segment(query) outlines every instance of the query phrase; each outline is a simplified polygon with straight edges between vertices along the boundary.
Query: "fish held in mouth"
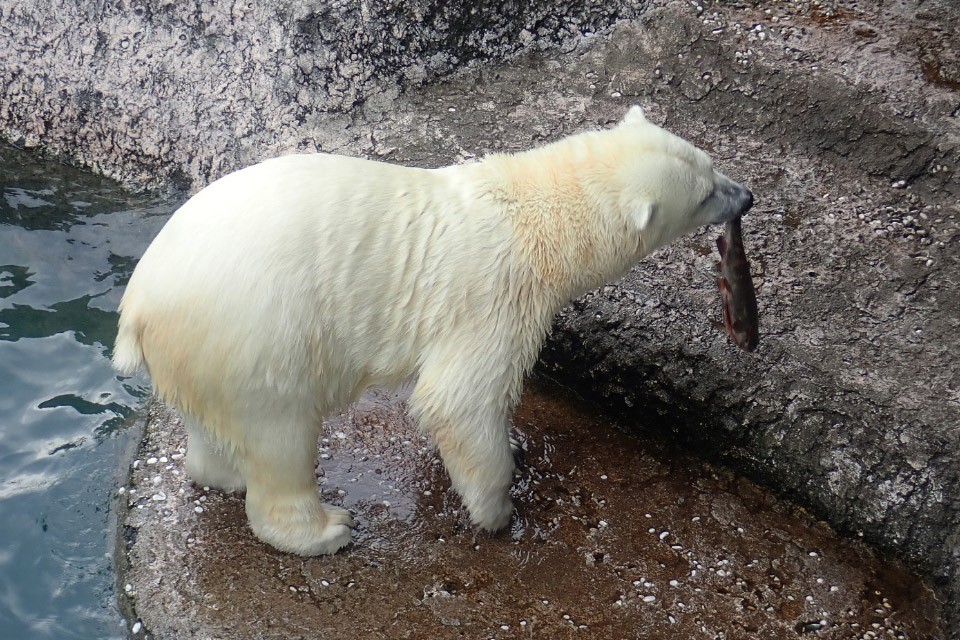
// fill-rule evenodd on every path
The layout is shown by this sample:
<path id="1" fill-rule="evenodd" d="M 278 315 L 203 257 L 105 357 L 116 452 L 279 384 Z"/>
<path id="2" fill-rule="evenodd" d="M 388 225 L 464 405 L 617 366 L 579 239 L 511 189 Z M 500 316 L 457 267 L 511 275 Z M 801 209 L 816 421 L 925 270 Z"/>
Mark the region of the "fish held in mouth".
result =
<path id="1" fill-rule="evenodd" d="M 717 238 L 717 244 L 721 259 L 721 275 L 717 280 L 721 295 L 724 323 L 726 329 L 735 344 L 749 353 L 757 348 L 759 341 L 758 310 L 755 291 L 743 243 L 740 216 L 724 224 L 724 233 Z"/>

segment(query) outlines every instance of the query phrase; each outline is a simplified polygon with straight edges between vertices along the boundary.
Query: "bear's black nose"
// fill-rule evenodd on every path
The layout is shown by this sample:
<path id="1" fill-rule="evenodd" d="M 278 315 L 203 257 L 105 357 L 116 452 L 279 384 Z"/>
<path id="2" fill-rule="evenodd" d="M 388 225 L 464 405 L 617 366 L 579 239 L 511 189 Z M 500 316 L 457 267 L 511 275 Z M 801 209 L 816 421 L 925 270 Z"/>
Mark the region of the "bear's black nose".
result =
<path id="1" fill-rule="evenodd" d="M 748 189 L 744 188 L 745 193 L 744 202 L 740 213 L 742 214 L 748 212 L 752 207 L 754 202 L 754 198 L 752 192 Z"/>

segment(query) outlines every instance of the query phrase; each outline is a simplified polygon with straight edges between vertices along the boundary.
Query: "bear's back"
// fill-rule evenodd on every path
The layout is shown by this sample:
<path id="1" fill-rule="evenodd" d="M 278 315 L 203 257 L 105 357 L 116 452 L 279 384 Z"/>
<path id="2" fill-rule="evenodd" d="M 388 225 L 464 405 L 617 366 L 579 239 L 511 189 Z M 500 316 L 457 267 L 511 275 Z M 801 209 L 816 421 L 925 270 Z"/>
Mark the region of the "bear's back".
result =
<path id="1" fill-rule="evenodd" d="M 198 193 L 177 211 L 145 253 L 129 284 L 121 307 L 126 319 L 172 328 L 184 346 L 178 350 L 193 361 L 229 362 L 232 368 L 253 371 L 263 362 L 290 363 L 302 376 L 314 369 L 345 377 L 370 377 L 383 384 L 410 375 L 430 339 L 450 325 L 472 324 L 497 310 L 489 276 L 509 272 L 501 264 L 511 256 L 509 223 L 478 194 L 468 166 L 426 170 L 325 154 L 278 157 L 225 176 Z M 159 340 L 158 349 L 169 349 L 174 338 Z M 290 353 L 313 352 L 307 360 L 290 357 Z M 282 379 L 279 371 L 268 376 Z"/>

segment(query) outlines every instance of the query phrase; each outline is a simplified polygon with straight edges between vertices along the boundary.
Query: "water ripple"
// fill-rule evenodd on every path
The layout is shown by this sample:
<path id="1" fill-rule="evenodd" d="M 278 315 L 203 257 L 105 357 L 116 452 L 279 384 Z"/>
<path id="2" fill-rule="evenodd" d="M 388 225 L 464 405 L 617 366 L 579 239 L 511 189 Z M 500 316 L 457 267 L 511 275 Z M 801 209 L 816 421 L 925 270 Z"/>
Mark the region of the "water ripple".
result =
<path id="1" fill-rule="evenodd" d="M 118 300 L 139 256 L 162 225 L 175 204 L 131 196 L 110 182 L 52 163 L 39 162 L 30 155 L 0 145 L 0 519 L 0 638 L 12 640 L 42 638 L 118 638 L 126 636 L 113 593 L 112 553 L 114 536 L 109 524 L 113 489 L 127 438 L 124 427 L 146 391 L 141 379 L 119 379 L 109 365 L 108 354 L 115 338 Z"/>

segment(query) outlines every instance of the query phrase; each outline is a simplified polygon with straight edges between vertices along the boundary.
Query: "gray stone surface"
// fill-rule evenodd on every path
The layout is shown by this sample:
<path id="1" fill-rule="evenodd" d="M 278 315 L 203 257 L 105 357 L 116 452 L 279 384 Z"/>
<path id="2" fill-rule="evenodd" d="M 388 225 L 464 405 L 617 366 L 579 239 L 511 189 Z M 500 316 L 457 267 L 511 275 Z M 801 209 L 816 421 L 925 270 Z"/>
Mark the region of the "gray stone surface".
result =
<path id="1" fill-rule="evenodd" d="M 531 0 L 480 1 L 382 0 L 375 2 L 304 0 L 218 0 L 140 2 L 119 0 L 97 2 L 6 0 L 0 7 L 0 132 L 16 144 L 41 148 L 131 184 L 195 189 L 229 171 L 283 152 L 317 150 L 363 153 L 357 138 L 369 137 L 369 109 L 391 109 L 403 89 L 409 89 L 475 61 L 493 60 L 566 42 L 638 12 L 644 0 L 609 3 L 578 0 Z"/>
<path id="2" fill-rule="evenodd" d="M 744 355 L 705 329 L 704 310 L 714 308 L 712 233 L 663 252 L 616 285 L 583 299 L 563 313 L 544 361 L 568 382 L 585 377 L 596 381 L 595 389 L 643 425 L 669 433 L 800 500 L 842 530 L 866 538 L 922 567 L 948 595 L 950 618 L 957 624 L 960 577 L 960 374 L 960 248 L 958 244 L 960 142 L 956 8 L 933 13 L 869 14 L 850 6 L 826 16 L 795 14 L 787 25 L 764 14 L 728 14 L 718 26 L 707 12 L 679 29 L 674 11 L 654 12 L 645 17 L 622 66 L 653 71 L 658 81 L 621 75 L 622 93 L 651 93 L 668 127 L 687 132 L 704 131 L 702 142 L 728 161 L 730 172 L 753 187 L 759 202 L 745 224 L 747 248 L 755 259 L 763 339 L 757 356 Z M 681 56 L 718 81 L 712 89 L 688 76 Z M 714 34 L 712 27 L 740 33 L 731 38 Z M 932 15 L 943 31 L 929 29 Z"/>
<path id="3" fill-rule="evenodd" d="M 943 598 L 954 638 L 960 635 L 960 293 L 960 10 L 946 0 L 874 6 L 851 2 L 733 3 L 603 4 L 627 8 L 596 14 L 589 3 L 571 4 L 572 19 L 537 21 L 532 14 L 498 12 L 497 23 L 432 16 L 410 39 L 425 42 L 405 52 L 367 54 L 368 42 L 391 39 L 377 25 L 416 21 L 418 3 L 405 3 L 377 18 L 341 5 L 294 3 L 283 18 L 265 2 L 245 13 L 246 4 L 159 4 L 149 13 L 112 3 L 59 6 L 53 13 L 26 2 L 0 5 L 0 135 L 12 141 L 35 146 L 135 184 L 196 187 L 232 169 L 280 152 L 319 149 L 426 166 L 465 160 L 490 151 L 522 149 L 567 133 L 616 121 L 631 103 L 642 102 L 651 118 L 711 151 L 722 170 L 753 187 L 758 203 L 744 222 L 745 244 L 756 269 L 762 342 L 756 355 L 741 354 L 710 322 L 719 315 L 713 230 L 659 252 L 620 281 L 581 299 L 560 315 L 540 369 L 621 410 L 637 428 L 661 432 L 794 498 L 843 532 L 869 541 L 923 570 Z M 322 6 L 344 11 L 336 44 L 324 44 Z M 588 34 L 619 15 L 630 19 Z M 540 3 L 516 3 L 535 13 Z"/>

